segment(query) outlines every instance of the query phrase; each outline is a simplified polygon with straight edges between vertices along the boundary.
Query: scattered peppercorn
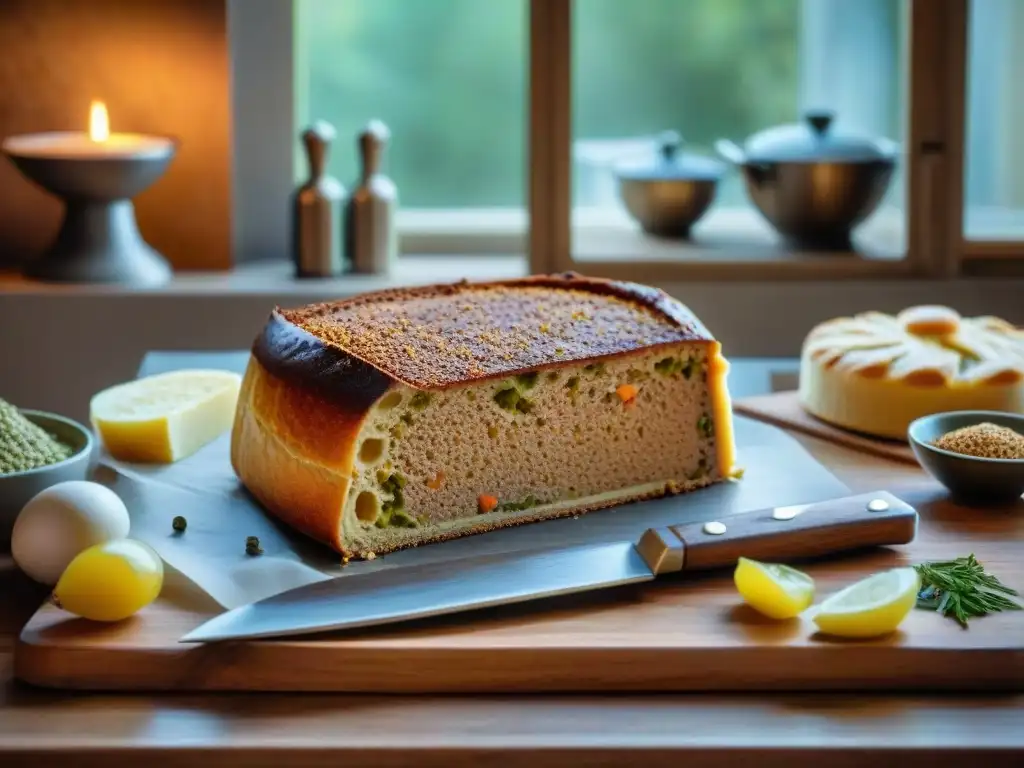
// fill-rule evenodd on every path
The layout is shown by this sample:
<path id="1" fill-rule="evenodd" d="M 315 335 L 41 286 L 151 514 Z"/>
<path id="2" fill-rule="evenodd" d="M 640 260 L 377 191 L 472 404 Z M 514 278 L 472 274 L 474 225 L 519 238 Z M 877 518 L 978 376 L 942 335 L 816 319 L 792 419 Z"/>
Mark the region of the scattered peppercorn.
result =
<path id="1" fill-rule="evenodd" d="M 252 556 L 257 556 L 265 553 L 260 544 L 259 538 L 255 536 L 249 536 L 246 540 L 246 546 L 245 550 L 247 555 Z"/>
<path id="2" fill-rule="evenodd" d="M 187 521 L 185 517 L 181 516 L 174 516 L 172 523 L 172 527 L 175 532 L 185 532 L 187 525 Z"/>
<path id="3" fill-rule="evenodd" d="M 983 458 L 1004 459 L 1024 459 L 1024 436 L 1012 429 L 987 422 L 983 422 L 978 424 L 953 430 L 934 440 L 931 444 L 935 447 L 961 454 Z"/>

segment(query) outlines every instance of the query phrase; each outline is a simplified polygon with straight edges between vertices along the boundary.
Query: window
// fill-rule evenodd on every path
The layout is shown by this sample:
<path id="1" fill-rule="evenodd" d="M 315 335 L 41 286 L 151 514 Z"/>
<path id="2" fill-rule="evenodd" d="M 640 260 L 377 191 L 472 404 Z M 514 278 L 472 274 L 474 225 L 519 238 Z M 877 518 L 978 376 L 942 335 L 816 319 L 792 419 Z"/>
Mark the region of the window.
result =
<path id="1" fill-rule="evenodd" d="M 966 177 L 964 187 L 964 228 L 967 239 L 986 241 L 1024 240 L 1024 155 L 1020 150 L 1019 134 L 1024 115 L 1024 92 L 1018 79 L 1024 69 L 1024 4 L 1016 0 L 973 0 L 970 6 L 968 47 L 968 69 L 965 149 L 966 161 Z"/>
<path id="2" fill-rule="evenodd" d="M 400 190 L 399 228 L 403 254 L 525 254 L 530 272 L 571 269 L 650 282 L 873 279 L 928 280 L 1024 271 L 1024 168 L 1012 140 L 1024 114 L 1024 99 L 1013 88 L 1024 43 L 1024 4 L 1018 0 L 393 0 L 230 0 L 235 30 L 232 44 L 250 42 L 245 67 L 235 67 L 238 80 L 248 79 L 249 108 L 241 111 L 239 153 L 262 161 L 288 147 L 289 186 L 306 172 L 297 130 L 313 119 L 327 119 L 339 130 L 329 167 L 344 184 L 352 185 L 358 171 L 354 135 L 371 117 L 384 120 L 392 130 L 386 168 Z M 898 147 L 897 164 L 885 192 L 846 248 L 818 249 L 785 241 L 754 205 L 739 170 L 727 168 L 711 205 L 685 240 L 646 236 L 623 204 L 615 171 L 620 162 L 653 160 L 665 130 L 682 135 L 682 152 L 714 156 L 716 139 L 741 141 L 765 129 L 802 120 L 811 110 L 832 112 L 836 128 L 889 140 Z M 253 94 L 280 92 L 280 52 L 265 47 L 286 38 L 291 111 L 261 106 Z M 283 228 L 280 202 L 250 207 L 249 227 Z M 242 196 L 268 196 L 266 184 L 238 184 Z"/>
<path id="3" fill-rule="evenodd" d="M 658 159 L 660 133 L 667 129 L 680 133 L 684 141 L 678 152 L 714 158 L 715 140 L 726 139 L 741 145 L 748 136 L 765 129 L 801 120 L 805 112 L 826 110 L 836 115 L 830 129 L 904 141 L 904 75 L 905 3 L 900 0 L 687 0 L 648 0 L 638 4 L 615 0 L 577 0 L 573 5 L 572 117 L 573 131 L 573 256 L 580 261 L 642 256 L 662 259 L 777 258 L 786 251 L 774 229 L 752 206 L 740 172 L 731 168 L 718 183 L 712 205 L 696 224 L 691 239 L 647 237 L 624 207 L 615 168 L 624 161 L 653 165 Z M 854 248 L 871 258 L 900 259 L 905 254 L 902 158 L 881 205 L 855 233 Z"/>
<path id="4" fill-rule="evenodd" d="M 359 176 L 355 136 L 370 119 L 383 119 L 392 136 L 385 154 L 386 170 L 399 189 L 403 251 L 502 249 L 501 237 L 479 238 L 504 232 L 516 235 L 507 247 L 522 254 L 522 233 L 525 229 L 527 0 L 296 0 L 296 118 L 299 127 L 315 120 L 328 120 L 339 133 L 329 159 L 329 170 L 348 188 Z M 306 162 L 296 141 L 296 180 L 306 173 Z"/>

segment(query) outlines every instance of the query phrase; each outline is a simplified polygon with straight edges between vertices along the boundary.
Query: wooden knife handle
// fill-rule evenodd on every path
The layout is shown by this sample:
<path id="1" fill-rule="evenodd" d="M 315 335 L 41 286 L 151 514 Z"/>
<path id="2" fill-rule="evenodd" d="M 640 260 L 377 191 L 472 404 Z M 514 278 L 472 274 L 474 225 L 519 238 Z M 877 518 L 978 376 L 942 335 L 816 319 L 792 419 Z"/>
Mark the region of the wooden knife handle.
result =
<path id="1" fill-rule="evenodd" d="M 637 545 L 637 550 L 656 574 L 734 566 L 740 556 L 771 562 L 819 556 L 869 546 L 905 544 L 914 539 L 917 527 L 917 513 L 913 508 L 888 492 L 878 491 L 810 504 L 772 508 L 728 516 L 720 520 L 647 530 Z"/>

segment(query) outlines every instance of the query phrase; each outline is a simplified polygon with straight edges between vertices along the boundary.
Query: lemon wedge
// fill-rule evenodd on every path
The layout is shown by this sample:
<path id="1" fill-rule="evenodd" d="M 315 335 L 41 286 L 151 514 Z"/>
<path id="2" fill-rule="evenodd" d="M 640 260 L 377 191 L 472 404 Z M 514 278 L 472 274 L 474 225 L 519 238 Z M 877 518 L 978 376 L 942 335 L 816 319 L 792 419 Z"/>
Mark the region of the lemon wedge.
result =
<path id="1" fill-rule="evenodd" d="M 809 606 L 813 600 L 815 589 L 814 580 L 805 573 L 785 565 L 764 563 L 746 558 L 740 556 L 734 574 L 734 580 L 737 590 L 746 602 L 762 614 L 775 619 L 788 619 L 797 616 Z"/>
<path id="2" fill-rule="evenodd" d="M 232 424 L 242 378 L 232 371 L 189 369 L 154 375 L 111 387 L 94 395 L 90 403 L 90 418 L 110 454 L 116 459 L 129 462 L 170 463 L 190 455 L 229 429 Z"/>
<path id="3" fill-rule="evenodd" d="M 920 579 L 914 567 L 907 567 L 883 571 L 854 583 L 823 601 L 813 619 L 823 633 L 844 637 L 857 638 L 874 637 L 894 632 L 915 605 L 920 587 Z"/>

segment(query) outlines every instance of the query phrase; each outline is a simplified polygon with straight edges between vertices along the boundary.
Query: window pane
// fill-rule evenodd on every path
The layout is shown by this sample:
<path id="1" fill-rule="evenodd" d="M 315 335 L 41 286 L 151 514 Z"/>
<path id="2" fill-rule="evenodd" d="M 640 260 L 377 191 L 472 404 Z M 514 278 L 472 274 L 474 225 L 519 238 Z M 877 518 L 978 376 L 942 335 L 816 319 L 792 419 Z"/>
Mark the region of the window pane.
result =
<path id="1" fill-rule="evenodd" d="M 714 157 L 715 141 L 726 138 L 741 145 L 750 135 L 781 124 L 797 122 L 809 109 L 835 112 L 834 129 L 902 142 L 905 127 L 904 64 L 906 2 L 897 0 L 660 0 L 626 3 L 619 0 L 576 0 L 574 5 L 573 120 L 574 255 L 578 258 L 620 258 L 638 253 L 647 258 L 690 258 L 687 241 L 647 238 L 624 207 L 615 168 L 618 163 L 656 161 L 659 133 L 674 130 L 685 140 L 680 152 Z M 773 257 L 784 250 L 780 236 L 754 208 L 739 170 L 731 166 L 717 186 L 714 202 L 692 230 L 692 243 L 724 248 L 722 256 L 741 259 L 744 244 L 752 258 Z M 902 156 L 881 203 L 854 233 L 854 246 L 867 255 L 895 259 L 905 255 Z"/>
<path id="2" fill-rule="evenodd" d="M 300 127 L 317 118 L 329 121 L 339 132 L 328 167 L 348 187 L 358 176 L 355 136 L 371 118 L 386 122 L 392 135 L 386 154 L 386 170 L 396 183 L 403 208 L 523 207 L 525 166 L 526 0 L 297 0 L 297 118 Z M 300 152 L 296 171 L 303 176 L 307 166 Z"/>
<path id="3" fill-rule="evenodd" d="M 1019 80 L 1024 69 L 1024 3 L 1019 0 L 973 0 L 970 5 L 968 53 L 967 117 L 965 141 L 966 176 L 965 183 L 965 234 L 969 239 L 1024 240 L 1024 155 L 1020 151 L 1019 126 L 1024 116 L 1024 93 Z"/>

